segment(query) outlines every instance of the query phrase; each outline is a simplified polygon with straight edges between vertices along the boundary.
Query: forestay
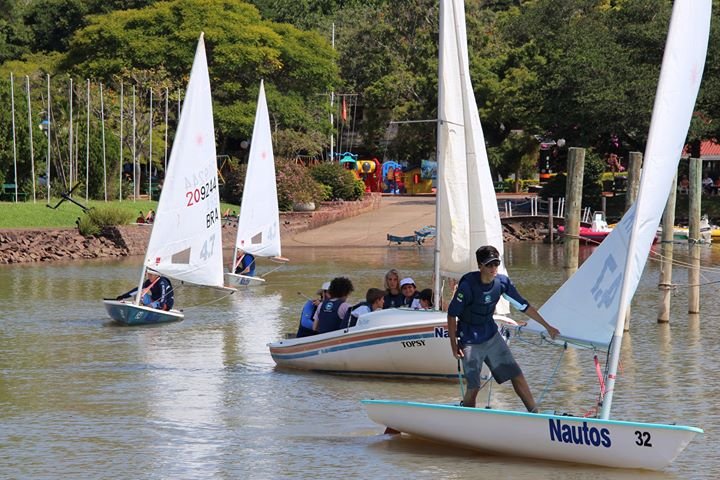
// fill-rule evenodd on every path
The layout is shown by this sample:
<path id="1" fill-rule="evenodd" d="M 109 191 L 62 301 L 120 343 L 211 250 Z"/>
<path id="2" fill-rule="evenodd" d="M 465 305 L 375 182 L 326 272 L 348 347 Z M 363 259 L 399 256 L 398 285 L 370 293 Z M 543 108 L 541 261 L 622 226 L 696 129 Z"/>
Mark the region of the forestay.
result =
<path id="1" fill-rule="evenodd" d="M 470 80 L 464 9 L 463 2 L 444 2 L 445 8 L 441 9 L 440 26 L 438 105 L 438 136 L 437 141 L 438 157 L 437 238 L 438 252 L 436 261 L 440 275 L 457 278 L 467 272 L 477 270 L 475 250 L 482 245 L 493 245 L 503 255 L 503 232 L 485 146 L 485 142 L 472 85 Z M 496 307 L 496 313 L 507 314 L 509 310 L 507 302 L 503 301 Z M 505 273 L 504 263 L 499 271 Z"/>
<path id="2" fill-rule="evenodd" d="M 264 83 L 261 81 L 253 132 L 239 218 L 236 248 L 257 256 L 268 257 L 281 257 L 281 247 L 279 229 L 279 212 L 277 195 L 275 169 L 268 109 L 265 96 Z"/>
<path id="3" fill-rule="evenodd" d="M 540 309 L 543 317 L 560 330 L 563 337 L 573 342 L 607 348 L 617 327 L 622 334 L 622 321 L 639 282 L 670 191 L 686 137 L 699 88 L 705 62 L 711 13 L 711 0 L 675 2 L 664 56 L 644 159 L 644 166 L 637 200 L 618 225 L 579 269 Z M 533 321 L 528 327 L 539 332 L 543 328 Z"/>
<path id="4" fill-rule="evenodd" d="M 177 131 L 157 209 L 157 214 L 143 265 L 163 275 L 194 284 L 223 287 L 221 229 L 215 140 L 209 75 L 203 35 L 201 34 L 198 44 Z"/>

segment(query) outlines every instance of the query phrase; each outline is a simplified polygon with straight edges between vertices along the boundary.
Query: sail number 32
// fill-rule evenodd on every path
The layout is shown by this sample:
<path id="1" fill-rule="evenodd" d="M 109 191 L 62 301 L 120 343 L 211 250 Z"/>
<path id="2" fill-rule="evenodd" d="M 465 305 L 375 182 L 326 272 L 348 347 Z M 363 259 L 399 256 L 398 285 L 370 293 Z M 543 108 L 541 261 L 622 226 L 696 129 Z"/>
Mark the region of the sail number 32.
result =
<path id="1" fill-rule="evenodd" d="M 651 447 L 653 446 L 651 442 L 651 436 L 649 432 L 635 431 L 636 440 L 635 442 L 637 446 Z"/>

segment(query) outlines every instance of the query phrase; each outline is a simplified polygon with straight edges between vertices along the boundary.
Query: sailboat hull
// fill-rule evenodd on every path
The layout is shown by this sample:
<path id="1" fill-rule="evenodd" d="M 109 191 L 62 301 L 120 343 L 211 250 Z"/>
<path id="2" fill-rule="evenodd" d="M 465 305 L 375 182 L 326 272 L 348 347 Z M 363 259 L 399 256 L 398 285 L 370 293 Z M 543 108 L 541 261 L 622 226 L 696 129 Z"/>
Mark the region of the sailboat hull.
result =
<path id="1" fill-rule="evenodd" d="M 447 314 L 443 312 L 402 309 L 388 309 L 361 315 L 357 326 L 307 337 L 288 339 L 269 344 L 270 353 L 277 366 L 323 372 L 361 375 L 451 379 L 458 379 L 458 363 L 451 353 L 447 329 Z M 506 323 L 515 324 L 510 318 L 502 317 Z M 483 371 L 483 376 L 490 373 Z"/>
<path id="2" fill-rule="evenodd" d="M 176 310 L 164 311 L 145 306 L 140 306 L 135 304 L 122 301 L 110 300 L 105 300 L 104 303 L 106 310 L 112 319 L 121 324 L 130 326 L 165 323 L 184 320 L 184 315 L 182 312 Z"/>
<path id="3" fill-rule="evenodd" d="M 401 432 L 438 442 L 491 453 L 610 467 L 658 470 L 670 464 L 695 436 L 704 431 L 693 427 L 620 421 L 462 407 L 457 406 L 382 400 L 362 400 L 368 414 L 374 422 Z"/>
<path id="4" fill-rule="evenodd" d="M 458 378 L 457 363 L 450 353 L 450 346 L 446 328 L 446 315 L 442 312 L 387 309 L 362 316 L 355 327 L 335 331 L 307 337 L 288 339 L 269 344 L 270 353 L 278 366 L 283 367 L 332 373 L 433 378 Z"/>
<path id="5" fill-rule="evenodd" d="M 225 273 L 226 284 L 233 287 L 249 287 L 256 286 L 265 285 L 266 282 L 264 278 L 230 273 Z"/>

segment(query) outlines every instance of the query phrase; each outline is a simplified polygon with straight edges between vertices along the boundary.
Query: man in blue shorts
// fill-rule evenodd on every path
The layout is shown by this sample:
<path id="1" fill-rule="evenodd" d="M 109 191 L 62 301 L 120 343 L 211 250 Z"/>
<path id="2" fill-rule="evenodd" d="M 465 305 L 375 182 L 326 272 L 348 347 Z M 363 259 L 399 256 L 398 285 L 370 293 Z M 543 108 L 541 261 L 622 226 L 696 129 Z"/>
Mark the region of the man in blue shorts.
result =
<path id="1" fill-rule="evenodd" d="M 520 368 L 498 330 L 493 318 L 495 307 L 501 297 L 505 297 L 512 305 L 542 325 L 554 339 L 560 332 L 544 320 L 540 313 L 521 296 L 507 276 L 496 273 L 501 261 L 497 248 L 488 245 L 477 249 L 476 256 L 479 270 L 465 274 L 460 280 L 456 291 L 448 309 L 448 330 L 453 354 L 457 359 L 462 359 L 467 383 L 467 390 L 463 399 L 463 406 L 475 408 L 477 395 L 480 388 L 480 377 L 482 364 L 486 363 L 490 369 L 495 380 L 500 384 L 510 379 L 516 393 L 521 399 L 529 412 L 536 412 L 537 408 L 528 384 Z"/>

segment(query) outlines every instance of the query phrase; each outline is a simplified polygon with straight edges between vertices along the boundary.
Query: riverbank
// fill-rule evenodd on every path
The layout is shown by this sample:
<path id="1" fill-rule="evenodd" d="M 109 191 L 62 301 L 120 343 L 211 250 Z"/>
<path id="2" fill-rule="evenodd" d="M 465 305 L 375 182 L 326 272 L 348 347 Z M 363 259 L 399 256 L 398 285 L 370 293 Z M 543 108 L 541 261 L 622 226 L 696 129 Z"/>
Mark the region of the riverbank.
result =
<path id="1" fill-rule="evenodd" d="M 109 258 L 138 255 L 144 255 L 151 230 L 151 225 L 124 225 L 107 228 L 98 236 L 85 237 L 79 234 L 77 228 L 27 229 L 0 229 L 0 264 L 26 263 L 99 258 Z M 289 212 L 280 214 L 281 237 L 285 239 L 311 229 L 315 229 L 327 224 L 378 210 L 382 202 L 382 195 L 372 194 L 357 202 L 322 202 L 317 210 L 312 212 Z M 233 248 L 236 234 L 237 221 L 226 221 L 222 228 L 224 248 Z"/>

